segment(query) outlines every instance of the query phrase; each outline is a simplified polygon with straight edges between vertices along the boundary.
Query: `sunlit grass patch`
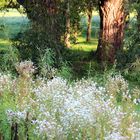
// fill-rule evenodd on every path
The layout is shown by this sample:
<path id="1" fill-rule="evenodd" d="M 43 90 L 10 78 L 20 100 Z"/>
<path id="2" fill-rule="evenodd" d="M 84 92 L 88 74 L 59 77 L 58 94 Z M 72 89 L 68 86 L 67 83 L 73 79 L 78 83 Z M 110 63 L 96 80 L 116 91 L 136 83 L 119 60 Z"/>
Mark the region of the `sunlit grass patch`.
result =
<path id="1" fill-rule="evenodd" d="M 11 41 L 9 40 L 4 39 L 0 39 L 0 52 L 1 50 L 5 50 L 11 45 Z"/>
<path id="2" fill-rule="evenodd" d="M 96 50 L 98 42 L 99 41 L 95 38 L 92 38 L 90 42 L 86 42 L 86 38 L 84 37 L 78 37 L 77 43 L 72 45 L 72 50 L 77 50 L 84 51 L 88 52 Z"/>
<path id="3" fill-rule="evenodd" d="M 22 14 L 20 13 L 15 9 L 9 9 L 5 11 L 1 11 L 0 13 L 0 17 L 19 17 L 23 16 L 26 17 L 26 14 Z"/>
<path id="4" fill-rule="evenodd" d="M 9 45 L 11 42 L 8 40 L 0 39 L 0 44 Z"/>
<path id="5" fill-rule="evenodd" d="M 131 19 L 135 17 L 136 17 L 137 13 L 138 12 L 134 11 L 130 13 L 130 17 Z"/>

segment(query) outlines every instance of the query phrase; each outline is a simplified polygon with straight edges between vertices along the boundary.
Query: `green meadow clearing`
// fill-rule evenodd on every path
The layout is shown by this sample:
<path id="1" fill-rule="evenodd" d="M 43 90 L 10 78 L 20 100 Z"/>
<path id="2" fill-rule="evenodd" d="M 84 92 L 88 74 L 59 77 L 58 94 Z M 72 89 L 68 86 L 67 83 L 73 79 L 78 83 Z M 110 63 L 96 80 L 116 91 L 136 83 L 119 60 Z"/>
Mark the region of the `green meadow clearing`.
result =
<path id="1" fill-rule="evenodd" d="M 16 10 L 10 9 L 9 10 L 0 12 L 0 50 L 5 50 L 6 48 L 12 44 L 12 38 L 13 40 L 15 36 L 19 34 L 18 33 L 24 32 L 28 27 L 29 21 L 26 16 L 26 15 L 20 13 Z M 86 52 L 90 52 L 91 50 L 95 50 L 97 47 L 97 40 L 99 28 L 99 17 L 97 12 L 93 12 L 92 27 L 92 37 L 91 42 L 87 43 L 86 40 L 86 28 L 87 23 L 86 16 L 82 16 L 81 25 L 82 30 L 78 37 L 77 42 L 76 44 L 72 44 L 72 50 L 81 50 Z"/>

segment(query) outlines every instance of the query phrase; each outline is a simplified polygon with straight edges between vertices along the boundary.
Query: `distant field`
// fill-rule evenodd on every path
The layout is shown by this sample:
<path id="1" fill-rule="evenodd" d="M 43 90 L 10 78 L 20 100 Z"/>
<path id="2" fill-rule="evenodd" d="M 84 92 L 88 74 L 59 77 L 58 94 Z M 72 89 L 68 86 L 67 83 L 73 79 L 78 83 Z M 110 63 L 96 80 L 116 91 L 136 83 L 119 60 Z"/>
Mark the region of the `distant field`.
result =
<path id="1" fill-rule="evenodd" d="M 27 27 L 28 20 L 26 16 L 27 15 L 21 14 L 16 10 L 10 9 L 7 11 L 0 12 L 0 50 L 2 50 L 6 48 L 6 47 L 11 45 L 11 39 L 12 39 L 20 32 L 24 32 Z"/>

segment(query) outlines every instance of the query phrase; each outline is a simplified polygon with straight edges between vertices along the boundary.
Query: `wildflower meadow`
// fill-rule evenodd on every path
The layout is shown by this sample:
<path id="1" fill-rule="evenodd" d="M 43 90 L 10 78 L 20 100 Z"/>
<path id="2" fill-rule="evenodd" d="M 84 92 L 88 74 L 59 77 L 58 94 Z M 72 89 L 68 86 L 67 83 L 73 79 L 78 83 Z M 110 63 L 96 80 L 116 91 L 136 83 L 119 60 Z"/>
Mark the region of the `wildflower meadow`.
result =
<path id="1" fill-rule="evenodd" d="M 4 138 L 7 140 L 13 139 L 20 140 L 28 139 L 35 140 L 100 140 L 139 140 L 140 136 L 140 110 L 137 109 L 139 105 L 140 101 L 140 91 L 135 88 L 130 88 L 128 82 L 120 75 L 108 75 L 106 82 L 103 86 L 97 83 L 91 79 L 83 79 L 76 81 L 70 82 L 60 77 L 54 76 L 53 79 L 48 79 L 44 77 L 33 77 L 33 73 L 34 73 L 36 69 L 31 61 L 27 61 L 19 63 L 15 66 L 19 74 L 16 77 L 10 74 L 0 73 L 0 113 L 0 125 L 1 139 Z"/>

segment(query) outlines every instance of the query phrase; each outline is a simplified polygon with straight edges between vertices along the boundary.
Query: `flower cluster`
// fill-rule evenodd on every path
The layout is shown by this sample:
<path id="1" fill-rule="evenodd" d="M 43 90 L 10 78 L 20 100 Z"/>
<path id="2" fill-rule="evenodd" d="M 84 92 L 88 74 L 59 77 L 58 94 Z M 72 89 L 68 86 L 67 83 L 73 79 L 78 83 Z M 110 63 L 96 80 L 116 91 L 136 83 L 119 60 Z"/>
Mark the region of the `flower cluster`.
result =
<path id="1" fill-rule="evenodd" d="M 33 62 L 29 61 L 26 61 L 22 62 L 18 63 L 20 64 L 16 64 L 16 69 L 20 75 L 27 77 L 28 77 L 34 73 L 35 69 L 34 65 L 33 67 Z"/>
<path id="2" fill-rule="evenodd" d="M 121 96 L 123 100 L 130 98 L 131 98 L 131 94 L 130 96 L 129 92 L 130 94 L 128 85 L 127 81 L 125 81 L 123 77 L 119 74 L 120 75 L 110 76 L 109 76 L 105 86 L 106 88 L 106 90 L 109 95 L 109 96 L 113 96 L 117 97 L 117 96 Z M 111 97 L 113 98 L 115 97 Z"/>
<path id="3" fill-rule="evenodd" d="M 20 112 L 22 111 L 14 111 L 10 109 L 8 110 L 6 110 L 6 114 L 9 122 L 11 124 L 14 122 L 18 123 L 22 120 L 25 120 L 26 118 L 26 112 L 24 111 Z"/>
<path id="4" fill-rule="evenodd" d="M 8 91 L 6 92 L 11 91 L 12 91 L 14 87 L 14 84 L 15 80 L 13 79 L 12 78 L 10 74 L 4 74 L 0 73 L 0 95 L 4 92 Z"/>

